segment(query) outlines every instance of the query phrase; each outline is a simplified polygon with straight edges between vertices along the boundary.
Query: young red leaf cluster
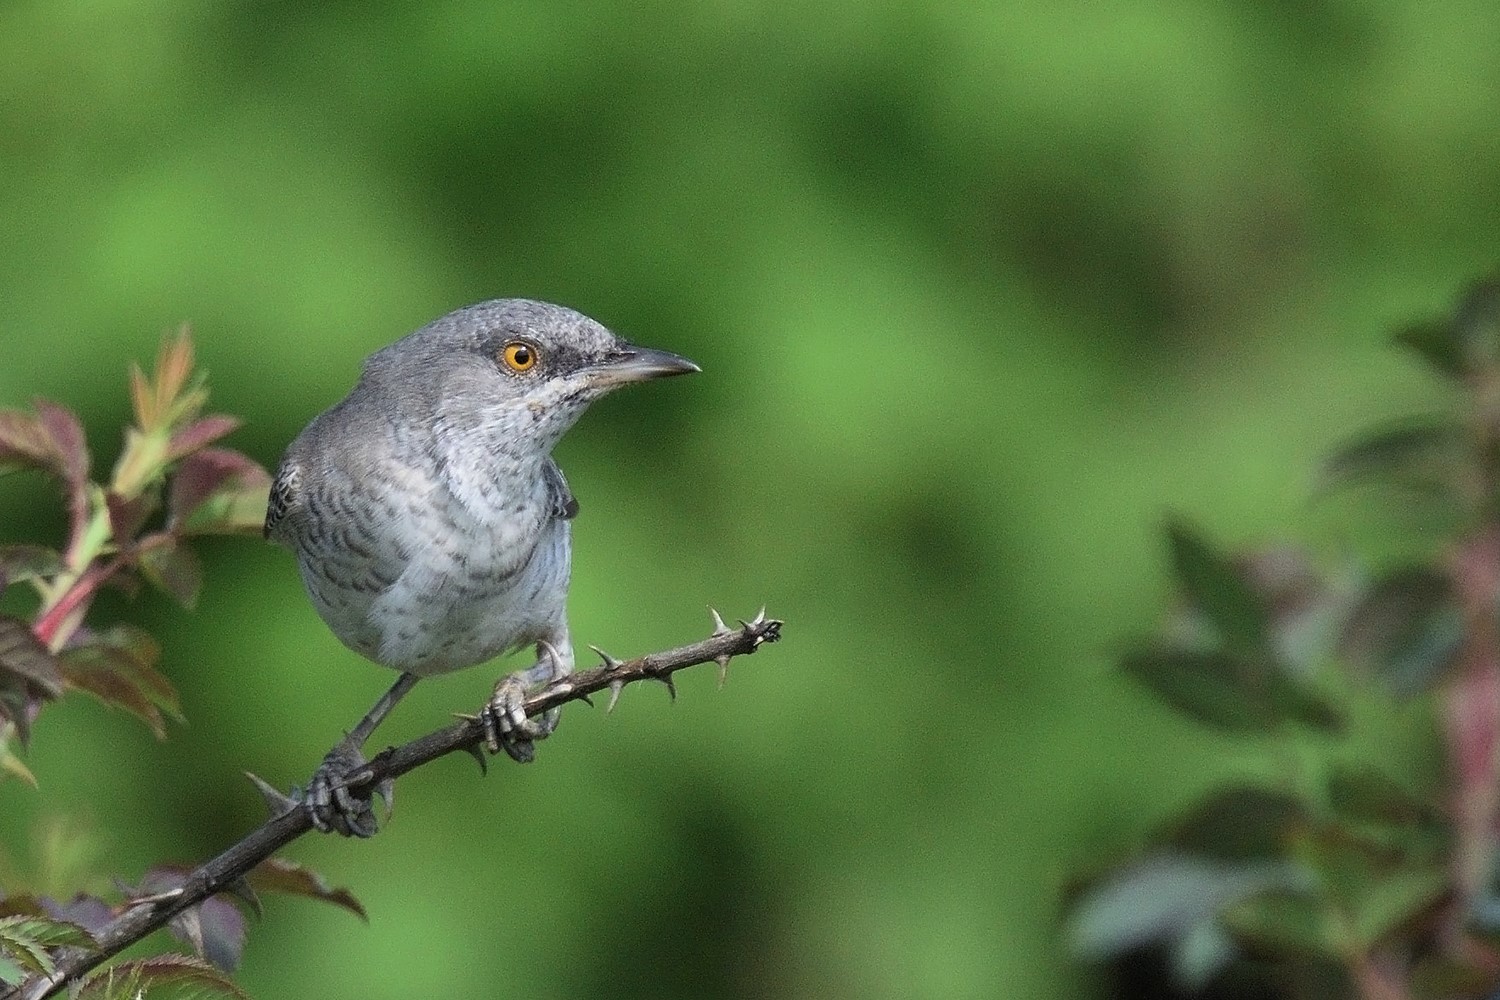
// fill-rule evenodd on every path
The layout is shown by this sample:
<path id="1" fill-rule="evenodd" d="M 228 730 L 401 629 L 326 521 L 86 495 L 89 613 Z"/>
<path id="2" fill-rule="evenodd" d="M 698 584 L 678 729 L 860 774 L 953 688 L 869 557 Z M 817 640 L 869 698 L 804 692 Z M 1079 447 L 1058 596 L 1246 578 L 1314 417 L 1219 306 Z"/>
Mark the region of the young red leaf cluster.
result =
<path id="1" fill-rule="evenodd" d="M 56 480 L 69 514 L 69 536 L 59 548 L 20 542 L 0 545 L 0 589 L 26 583 L 37 593 L 38 607 L 32 621 L 0 616 L 0 772 L 28 774 L 7 744 L 11 736 L 24 746 L 43 703 L 77 689 L 139 716 L 161 738 L 166 718 L 181 718 L 175 690 L 157 668 L 159 650 L 147 634 L 124 626 L 92 628 L 84 622 L 95 595 L 106 585 L 132 586 L 143 579 L 187 608 L 193 607 L 202 585 L 201 566 L 188 540 L 206 534 L 254 534 L 262 521 L 269 476 L 257 462 L 215 443 L 240 426 L 234 417 L 200 413 L 208 398 L 203 375 L 194 372 L 192 343 L 185 330 L 164 342 L 152 376 L 132 367 L 130 384 L 136 423 L 125 431 L 125 447 L 108 481 L 94 482 L 86 436 L 78 419 L 62 405 L 38 399 L 30 412 L 0 409 L 0 470 L 36 470 Z"/>
<path id="2" fill-rule="evenodd" d="M 0 774 L 36 781 L 9 743 L 24 747 L 44 705 L 70 691 L 82 691 L 140 718 L 158 738 L 166 738 L 166 720 L 182 720 L 178 694 L 160 667 L 161 648 L 150 634 L 129 623 L 94 624 L 87 619 L 94 597 L 107 584 L 134 590 L 142 580 L 191 609 L 202 586 L 202 567 L 190 542 L 201 535 L 242 534 L 259 538 L 270 478 L 257 462 L 218 443 L 241 425 L 233 416 L 200 413 L 208 398 L 203 376 L 194 370 L 192 342 L 185 330 L 164 342 L 151 376 L 133 365 L 129 378 L 135 421 L 125 432 L 125 448 L 107 481 L 93 481 L 87 440 L 78 418 L 62 405 L 38 399 L 30 411 L 0 410 L 0 472 L 31 470 L 55 480 L 68 513 L 68 537 L 57 547 L 18 541 L 0 544 L 0 588 L 27 586 L 38 600 L 31 620 L 0 614 Z M 65 903 L 0 886 L 0 990 L 34 975 L 50 975 L 58 948 L 90 949 L 97 933 L 138 900 L 180 888 L 187 869 L 164 865 L 147 873 L 137 888 L 124 886 L 116 903 L 82 892 Z M 226 977 L 239 963 L 245 936 L 245 915 L 231 899 L 217 894 L 177 915 L 169 927 L 195 954 L 128 960 L 97 970 L 74 987 L 78 996 L 134 996 L 148 989 L 173 986 L 237 998 L 241 993 Z M 342 907 L 364 918 L 363 908 L 347 890 L 330 887 L 318 874 L 288 861 L 271 857 L 234 890 L 258 913 L 257 891 L 305 896 Z"/>

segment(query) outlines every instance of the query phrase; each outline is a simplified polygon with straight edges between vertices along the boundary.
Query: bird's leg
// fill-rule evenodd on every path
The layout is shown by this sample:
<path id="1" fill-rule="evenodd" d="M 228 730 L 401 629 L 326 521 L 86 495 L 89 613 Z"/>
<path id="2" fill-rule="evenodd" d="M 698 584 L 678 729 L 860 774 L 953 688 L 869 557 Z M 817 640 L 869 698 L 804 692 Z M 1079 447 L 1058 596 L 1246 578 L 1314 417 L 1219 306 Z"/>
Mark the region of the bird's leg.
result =
<path id="1" fill-rule="evenodd" d="M 490 753 L 504 751 L 519 763 L 527 763 L 534 759 L 534 741 L 548 737 L 557 727 L 561 709 L 550 709 L 537 719 L 528 718 L 523 708 L 527 693 L 538 686 L 550 683 L 571 673 L 574 663 L 572 646 L 566 627 L 537 642 L 537 661 L 532 667 L 506 675 L 497 682 L 489 701 L 480 713 Z"/>
<path id="2" fill-rule="evenodd" d="M 370 795 L 358 797 L 350 793 L 344 779 L 367 762 L 361 750 L 374 731 L 399 701 L 408 693 L 418 680 L 416 674 L 402 673 L 393 686 L 381 697 L 352 730 L 330 750 L 314 773 L 302 798 L 314 825 L 321 832 L 336 832 L 344 836 L 370 837 L 378 827 Z M 393 800 L 393 782 L 387 780 L 378 784 L 373 791 L 383 799 L 388 816 Z"/>

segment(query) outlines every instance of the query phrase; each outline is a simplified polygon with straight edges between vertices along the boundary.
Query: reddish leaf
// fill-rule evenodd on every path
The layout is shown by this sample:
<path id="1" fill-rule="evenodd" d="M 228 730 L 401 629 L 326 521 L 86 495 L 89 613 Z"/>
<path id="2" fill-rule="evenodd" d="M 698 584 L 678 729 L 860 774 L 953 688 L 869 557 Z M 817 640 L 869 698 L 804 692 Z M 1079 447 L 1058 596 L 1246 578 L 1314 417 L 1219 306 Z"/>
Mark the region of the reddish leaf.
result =
<path id="1" fill-rule="evenodd" d="M 225 449 L 208 448 L 194 453 L 184 459 L 173 476 L 169 492 L 169 527 L 187 533 L 231 533 L 252 529 L 258 530 L 263 522 L 270 477 L 257 463 L 240 453 Z"/>
<path id="2" fill-rule="evenodd" d="M 228 415 L 214 414 L 202 418 L 172 435 L 168 450 L 168 459 L 177 460 L 203 448 L 237 429 L 243 423 L 239 419 Z"/>
<path id="3" fill-rule="evenodd" d="M 56 658 L 34 634 L 26 623 L 10 616 L 0 615 L 0 674 L 7 673 L 18 676 L 38 686 L 50 697 L 55 698 L 62 693 L 62 675 Z"/>
<path id="4" fill-rule="evenodd" d="M 190 609 L 195 606 L 202 586 L 202 566 L 195 553 L 189 547 L 171 542 L 144 547 L 140 554 L 140 567 L 147 579 L 154 585 L 173 598 L 184 607 Z"/>
<path id="5" fill-rule="evenodd" d="M 97 935 L 116 915 L 113 909 L 101 898 L 79 892 L 64 904 L 42 896 L 40 903 L 51 917 L 76 925 L 92 935 Z"/>
<path id="6" fill-rule="evenodd" d="M 35 416 L 14 410 L 0 410 L 0 471 L 18 468 L 30 468 L 48 471 L 52 470 L 54 458 L 50 435 Z"/>
<path id="7" fill-rule="evenodd" d="M 105 499 L 111 526 L 111 536 L 117 544 L 124 544 L 133 539 L 157 506 L 154 491 L 149 491 L 131 499 L 126 499 L 112 490 L 106 493 Z"/>
<path id="8" fill-rule="evenodd" d="M 67 408 L 49 401 L 38 399 L 34 403 L 39 421 L 49 438 L 55 463 L 54 468 L 73 493 L 79 493 L 87 479 L 90 461 L 84 431 L 77 417 Z"/>
<path id="9" fill-rule="evenodd" d="M 331 888 L 321 875 L 295 862 L 280 857 L 273 857 L 259 863 L 247 876 L 247 881 L 254 890 L 302 896 L 328 902 L 341 907 L 368 922 L 368 917 L 362 905 L 346 888 Z"/>
<path id="10" fill-rule="evenodd" d="M 80 639 L 61 654 L 62 669 L 69 687 L 90 693 L 105 703 L 128 711 L 145 721 L 159 739 L 166 737 L 163 713 L 180 722 L 182 718 L 177 694 L 169 682 L 155 668 L 160 649 L 147 632 L 125 625 L 117 625 L 102 633 L 80 633 Z"/>
<path id="11" fill-rule="evenodd" d="M 29 743 L 30 728 L 45 697 L 40 688 L 18 675 L 0 672 L 0 726 L 7 722 L 14 726 L 17 738 L 23 747 Z"/>
<path id="12" fill-rule="evenodd" d="M 25 544 L 0 546 L 0 580 L 11 582 L 46 579 L 61 573 L 66 568 L 61 555 L 53 550 L 41 546 Z"/>

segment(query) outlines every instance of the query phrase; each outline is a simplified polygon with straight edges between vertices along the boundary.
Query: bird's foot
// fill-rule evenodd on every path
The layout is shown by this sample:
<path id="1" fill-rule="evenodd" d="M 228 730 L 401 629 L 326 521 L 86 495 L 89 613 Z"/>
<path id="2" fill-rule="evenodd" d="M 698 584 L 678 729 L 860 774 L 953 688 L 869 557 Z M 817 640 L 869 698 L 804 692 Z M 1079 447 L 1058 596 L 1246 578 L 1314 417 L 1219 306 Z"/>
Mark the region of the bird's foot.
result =
<path id="1" fill-rule="evenodd" d="M 351 792 L 348 785 L 359 777 L 359 771 L 368 763 L 359 746 L 346 737 L 332 748 L 314 773 L 306 790 L 295 796 L 307 810 L 315 828 L 322 832 L 335 832 L 343 836 L 367 838 L 375 834 L 379 826 L 373 806 L 373 796 L 380 796 L 387 819 L 393 806 L 394 784 L 391 779 L 382 780 L 371 790 L 361 794 Z"/>
<path id="2" fill-rule="evenodd" d="M 560 715 L 559 709 L 550 709 L 537 718 L 529 718 L 525 711 L 526 694 L 536 685 L 549 682 L 565 672 L 561 667 L 561 658 L 549 644 L 542 643 L 543 655 L 534 667 L 504 676 L 496 684 L 490 699 L 478 715 L 484 729 L 486 742 L 491 755 L 503 751 L 518 763 L 530 763 L 535 757 L 534 741 L 548 737 L 556 729 Z"/>

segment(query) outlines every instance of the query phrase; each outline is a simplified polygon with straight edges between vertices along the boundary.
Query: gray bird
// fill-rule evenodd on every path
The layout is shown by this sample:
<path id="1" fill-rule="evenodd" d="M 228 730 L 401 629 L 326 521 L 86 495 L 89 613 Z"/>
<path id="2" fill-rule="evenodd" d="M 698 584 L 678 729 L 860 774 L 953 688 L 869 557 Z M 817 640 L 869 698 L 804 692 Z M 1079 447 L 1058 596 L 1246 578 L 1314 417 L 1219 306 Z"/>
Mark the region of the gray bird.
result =
<path id="1" fill-rule="evenodd" d="M 565 612 L 570 570 L 570 522 L 579 508 L 550 452 L 590 403 L 626 383 L 698 371 L 698 365 L 676 354 L 630 345 L 588 317 L 565 307 L 522 299 L 500 299 L 457 310 L 371 355 L 350 395 L 313 420 L 286 450 L 271 488 L 264 535 L 294 552 L 307 593 L 318 613 L 345 645 L 374 662 L 403 672 L 394 686 L 326 757 L 302 797 L 318 829 L 369 837 L 377 827 L 370 800 L 351 796 L 339 779 L 363 763 L 362 747 L 374 729 L 419 678 L 473 666 L 530 644 L 538 651 L 535 666 L 501 678 L 481 713 L 492 753 L 502 748 L 520 762 L 532 759 L 534 741 L 555 729 L 556 714 L 529 720 L 521 707 L 528 689 L 571 672 L 575 661 Z"/>

